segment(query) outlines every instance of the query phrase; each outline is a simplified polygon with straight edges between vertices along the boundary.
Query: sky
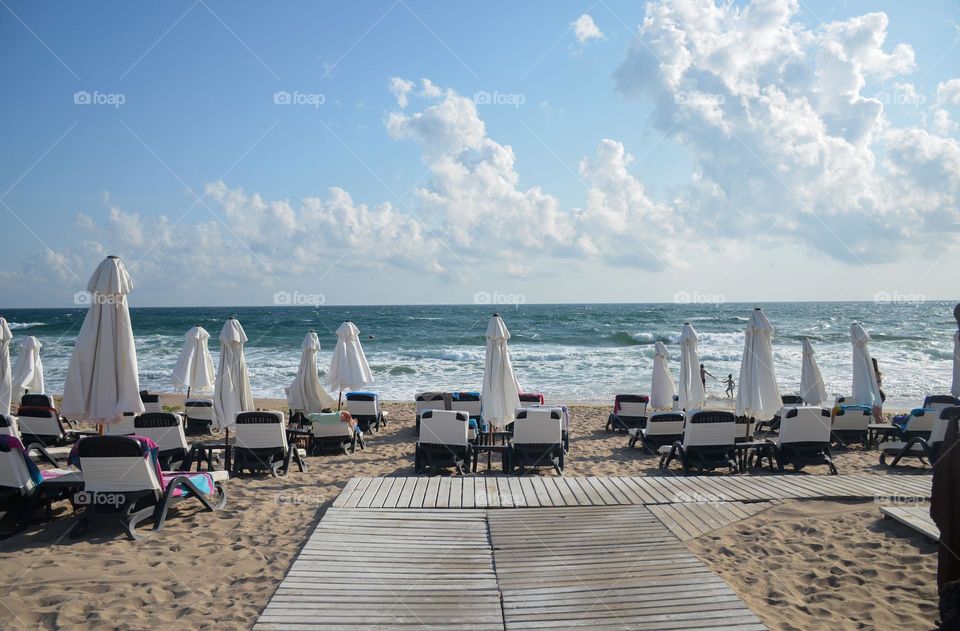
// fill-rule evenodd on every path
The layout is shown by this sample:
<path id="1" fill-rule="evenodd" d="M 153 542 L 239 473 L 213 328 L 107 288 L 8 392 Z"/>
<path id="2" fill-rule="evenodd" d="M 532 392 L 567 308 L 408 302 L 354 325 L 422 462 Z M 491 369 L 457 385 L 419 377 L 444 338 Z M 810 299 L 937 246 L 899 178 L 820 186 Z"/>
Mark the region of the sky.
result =
<path id="1" fill-rule="evenodd" d="M 0 5 L 0 229 L 5 247 L 0 273 L 0 307 L 73 307 L 100 259 L 120 255 L 135 283 L 133 306 L 523 302 L 695 302 L 785 300 L 915 300 L 955 298 L 960 210 L 960 4 L 942 0 L 921 3 L 799 0 L 614 2 L 283 2 L 54 3 L 1 0 Z"/>

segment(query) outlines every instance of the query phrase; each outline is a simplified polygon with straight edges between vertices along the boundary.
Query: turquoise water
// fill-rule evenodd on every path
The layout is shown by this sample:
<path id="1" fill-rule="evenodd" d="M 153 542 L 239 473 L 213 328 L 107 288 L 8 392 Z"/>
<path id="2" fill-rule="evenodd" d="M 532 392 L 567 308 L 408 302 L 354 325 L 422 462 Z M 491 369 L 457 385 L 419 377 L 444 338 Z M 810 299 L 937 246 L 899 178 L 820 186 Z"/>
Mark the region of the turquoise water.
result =
<path id="1" fill-rule="evenodd" d="M 848 325 L 855 320 L 862 322 L 873 338 L 872 352 L 880 364 L 890 405 L 915 406 L 925 393 L 948 390 L 952 366 L 953 302 L 929 302 L 913 304 L 863 302 L 859 303 L 653 304 L 519 305 L 500 309 L 511 334 L 512 358 L 521 384 L 527 391 L 542 391 L 553 401 L 610 401 L 616 392 L 648 392 L 654 342 L 666 342 L 675 375 L 678 368 L 678 337 L 683 322 L 691 322 L 701 335 L 701 356 L 708 370 L 719 378 L 738 374 L 745 322 L 753 306 L 762 306 L 776 329 L 774 340 L 776 368 L 783 393 L 798 390 L 802 339 L 809 338 L 815 347 L 828 392 L 838 394 L 849 391 L 851 354 Z M 212 333 L 211 350 L 217 360 L 216 340 L 226 316 L 237 315 L 250 338 L 246 354 L 255 395 L 279 397 L 292 380 L 299 362 L 299 346 L 308 329 L 315 329 L 321 340 L 320 366 L 323 377 L 336 340 L 333 332 L 344 319 L 351 319 L 360 327 L 362 342 L 375 377 L 374 389 L 389 399 L 408 400 L 424 389 L 479 389 L 482 381 L 485 330 L 492 308 L 488 305 L 452 306 L 283 307 L 131 309 L 143 388 L 171 392 L 170 374 L 187 328 L 199 324 Z M 16 337 L 33 334 L 45 345 L 42 352 L 48 391 L 60 393 L 73 344 L 85 309 L 3 309 Z M 708 394 L 720 396 L 724 386 L 708 380 Z"/>

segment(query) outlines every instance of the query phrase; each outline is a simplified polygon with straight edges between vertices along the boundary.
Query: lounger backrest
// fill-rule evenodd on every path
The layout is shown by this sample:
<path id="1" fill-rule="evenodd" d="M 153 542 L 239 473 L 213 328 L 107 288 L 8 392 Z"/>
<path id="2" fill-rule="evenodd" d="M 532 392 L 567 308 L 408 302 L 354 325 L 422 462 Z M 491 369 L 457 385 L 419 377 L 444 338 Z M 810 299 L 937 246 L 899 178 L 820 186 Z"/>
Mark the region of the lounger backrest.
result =
<path id="1" fill-rule="evenodd" d="M 452 395 L 451 405 L 450 409 L 456 411 L 465 411 L 472 418 L 480 417 L 482 412 L 482 401 L 479 393 L 471 392 L 457 392 Z"/>
<path id="2" fill-rule="evenodd" d="M 941 407 L 950 407 L 960 405 L 960 399 L 951 395 L 928 395 L 925 399 L 923 407 L 931 410 L 934 405 L 938 405 Z"/>
<path id="3" fill-rule="evenodd" d="M 543 393 L 519 393 L 519 399 L 521 403 L 521 407 L 535 407 L 544 405 L 545 400 Z"/>
<path id="4" fill-rule="evenodd" d="M 13 438 L 0 440 L 0 487 L 16 489 L 23 495 L 29 492 L 36 484 L 27 466 L 19 439 Z"/>
<path id="5" fill-rule="evenodd" d="M 560 444 L 562 440 L 562 426 L 563 414 L 561 408 L 525 408 L 517 410 L 513 426 L 513 444 Z"/>
<path id="6" fill-rule="evenodd" d="M 782 406 L 786 407 L 789 406 L 798 406 L 803 405 L 803 401 L 801 396 L 797 395 L 781 395 Z"/>
<path id="7" fill-rule="evenodd" d="M 26 434 L 36 436 L 48 436 L 60 439 L 65 433 L 59 418 L 56 412 L 48 408 L 32 408 L 21 409 L 21 413 L 18 417 L 18 421 L 21 434 Z"/>
<path id="8" fill-rule="evenodd" d="M 168 413 L 146 412 L 136 417 L 134 424 L 134 434 L 147 437 L 154 441 L 162 452 L 175 449 L 189 449 L 186 439 L 181 418 L 176 414 Z"/>
<path id="9" fill-rule="evenodd" d="M 145 412 L 162 412 L 164 411 L 158 394 L 152 394 L 147 391 L 140 391 L 140 397 L 145 409 Z"/>
<path id="10" fill-rule="evenodd" d="M 682 410 L 679 400 L 679 396 L 674 394 L 672 401 L 672 407 L 671 412 L 681 412 Z"/>
<path id="11" fill-rule="evenodd" d="M 468 444 L 469 415 L 464 411 L 426 410 L 421 417 L 420 433 L 418 443 L 463 446 Z"/>
<path id="12" fill-rule="evenodd" d="M 865 410 L 855 408 L 851 409 L 842 409 L 838 411 L 834 418 L 832 426 L 833 431 L 866 431 L 873 418 L 872 414 Z"/>
<path id="13" fill-rule="evenodd" d="M 699 446 L 733 446 L 735 442 L 736 424 L 736 418 L 732 412 L 712 411 L 696 411 L 688 418 L 684 427 L 683 438 L 684 447 Z"/>
<path id="14" fill-rule="evenodd" d="M 189 399 L 184 402 L 186 416 L 191 419 L 204 421 L 205 420 L 213 421 L 213 401 L 208 399 Z"/>
<path id="15" fill-rule="evenodd" d="M 615 396 L 615 408 L 619 417 L 633 418 L 638 417 L 643 417 L 647 415 L 647 406 L 650 398 L 645 395 L 627 395 L 621 394 Z"/>
<path id="16" fill-rule="evenodd" d="M 954 406 L 943 409 L 940 413 L 933 428 L 929 439 L 928 444 L 932 445 L 941 443 L 944 439 L 950 422 L 952 420 L 960 419 L 960 406 Z"/>
<path id="17" fill-rule="evenodd" d="M 374 393 L 352 392 L 346 395 L 347 401 L 347 409 L 354 417 L 375 417 L 379 415 L 380 411 L 378 395 Z"/>
<path id="18" fill-rule="evenodd" d="M 0 435 L 11 436 L 20 439 L 20 434 L 16 417 L 9 415 L 0 415 Z"/>
<path id="19" fill-rule="evenodd" d="M 134 426 L 135 415 L 131 413 L 124 413 L 119 420 L 112 423 L 107 424 L 104 433 L 107 435 L 131 435 L 135 433 Z"/>
<path id="20" fill-rule="evenodd" d="M 288 446 L 286 436 L 286 431 L 283 413 L 278 411 L 252 411 L 238 413 L 235 427 L 237 446 L 249 449 L 257 449 L 282 448 L 285 452 Z"/>
<path id="21" fill-rule="evenodd" d="M 30 393 L 22 395 L 20 405 L 22 407 L 42 407 L 55 409 L 54 400 L 52 396 L 48 394 L 35 394 Z"/>
<path id="22" fill-rule="evenodd" d="M 941 411 L 950 406 L 943 406 L 936 409 L 926 409 L 912 410 L 906 422 L 905 429 L 910 432 L 931 432 L 935 424 Z"/>
<path id="23" fill-rule="evenodd" d="M 344 436 L 347 438 L 352 438 L 352 430 L 349 424 L 343 422 L 340 413 L 336 412 L 329 413 L 313 413 L 308 416 L 311 422 L 311 427 L 310 431 L 313 436 L 318 438 L 325 437 Z"/>
<path id="24" fill-rule="evenodd" d="M 441 392 L 424 392 L 416 395 L 415 402 L 417 415 L 421 415 L 425 410 L 446 410 L 449 394 Z"/>
<path id="25" fill-rule="evenodd" d="M 658 412 L 648 416 L 647 425 L 644 434 L 646 436 L 678 436 L 684 433 L 684 414 L 681 412 Z"/>
<path id="26" fill-rule="evenodd" d="M 831 431 L 830 414 L 828 410 L 815 406 L 798 406 L 787 410 L 786 415 L 782 417 L 777 441 L 777 445 L 808 442 L 815 443 L 829 443 Z"/>
<path id="27" fill-rule="evenodd" d="M 744 441 L 751 440 L 753 436 L 755 424 L 753 419 L 748 417 L 736 417 L 735 439 L 739 442 Z"/>
<path id="28" fill-rule="evenodd" d="M 145 457 L 140 443 L 133 438 L 124 436 L 96 436 L 81 439 L 77 446 L 78 454 L 83 476 L 85 491 L 110 493 L 152 490 L 159 493 L 162 489 L 157 473 L 150 459 Z"/>
<path id="29" fill-rule="evenodd" d="M 859 401 L 855 398 L 850 396 L 838 396 L 835 400 L 835 405 L 843 405 L 848 406 L 859 405 Z"/>

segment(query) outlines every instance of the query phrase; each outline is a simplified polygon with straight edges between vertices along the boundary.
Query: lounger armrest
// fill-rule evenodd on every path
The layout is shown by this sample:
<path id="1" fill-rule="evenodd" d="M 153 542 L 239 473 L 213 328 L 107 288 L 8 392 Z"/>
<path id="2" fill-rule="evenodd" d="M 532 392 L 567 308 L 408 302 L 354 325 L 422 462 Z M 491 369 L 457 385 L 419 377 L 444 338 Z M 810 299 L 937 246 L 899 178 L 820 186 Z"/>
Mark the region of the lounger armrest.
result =
<path id="1" fill-rule="evenodd" d="M 28 455 L 34 450 L 47 462 L 56 468 L 60 466 L 53 457 L 41 443 L 32 443 L 27 448 L 27 453 Z"/>

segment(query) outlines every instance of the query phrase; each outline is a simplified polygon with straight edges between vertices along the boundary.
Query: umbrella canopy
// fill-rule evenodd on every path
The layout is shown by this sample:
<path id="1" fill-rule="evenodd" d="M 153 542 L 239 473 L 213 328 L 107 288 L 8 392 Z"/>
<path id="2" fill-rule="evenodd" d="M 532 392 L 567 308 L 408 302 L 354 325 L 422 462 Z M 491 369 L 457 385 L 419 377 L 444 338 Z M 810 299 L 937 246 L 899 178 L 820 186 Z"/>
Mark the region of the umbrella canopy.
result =
<path id="1" fill-rule="evenodd" d="M 42 362 L 40 356 L 40 350 L 42 345 L 36 337 L 29 336 L 19 342 L 20 353 L 14 366 L 12 379 L 13 393 L 18 400 L 27 391 L 37 394 L 44 394 L 44 378 Z"/>
<path id="2" fill-rule="evenodd" d="M 671 410 L 676 387 L 668 366 L 669 355 L 666 347 L 661 341 L 657 341 L 654 347 L 654 357 L 652 377 L 650 405 L 655 410 Z"/>
<path id="3" fill-rule="evenodd" d="M 773 364 L 772 338 L 774 330 L 771 324 L 761 309 L 755 308 L 751 314 L 745 332 L 745 344 L 741 364 L 736 410 L 737 415 L 757 419 L 772 419 L 780 408 L 782 403 Z"/>
<path id="4" fill-rule="evenodd" d="M 215 377 L 213 361 L 208 348 L 209 333 L 200 326 L 195 326 L 188 331 L 185 336 L 185 341 L 172 374 L 172 380 L 175 388 L 187 388 L 191 390 L 207 391 L 213 388 Z"/>
<path id="5" fill-rule="evenodd" d="M 220 334 L 220 355 L 215 382 L 214 397 L 214 414 L 219 428 L 228 429 L 235 425 L 237 413 L 254 410 L 254 405 L 243 348 L 248 339 L 239 321 L 232 317 L 227 320 Z"/>
<path id="6" fill-rule="evenodd" d="M 507 343 L 511 336 L 499 314 L 494 314 L 489 323 L 486 333 L 486 345 L 485 364 L 482 391 L 482 408 L 481 413 L 484 421 L 495 427 L 502 428 L 513 419 L 514 412 L 520 405 L 519 395 L 521 389 L 512 366 Z"/>
<path id="7" fill-rule="evenodd" d="M 871 338 L 858 322 L 851 325 L 851 339 L 853 348 L 852 379 L 852 396 L 860 405 L 880 406 L 882 402 L 873 364 L 868 346 Z"/>
<path id="8" fill-rule="evenodd" d="M 338 390 L 351 389 L 357 389 L 373 382 L 373 377 L 359 339 L 359 329 L 350 321 L 346 321 L 335 331 L 338 339 L 331 362 L 328 377 L 331 387 Z"/>
<path id="9" fill-rule="evenodd" d="M 304 339 L 301 347 L 302 354 L 297 374 L 289 389 L 288 402 L 291 410 L 296 410 L 306 413 L 320 412 L 326 408 L 332 408 L 336 403 L 323 387 L 318 376 L 317 363 L 317 356 L 320 349 L 319 337 L 311 330 Z"/>
<path id="10" fill-rule="evenodd" d="M 12 333 L 5 318 L 0 317 L 0 414 L 9 414 L 12 397 L 12 376 L 9 351 L 10 343 L 12 339 Z"/>
<path id="11" fill-rule="evenodd" d="M 64 416 L 78 420 L 109 423 L 120 419 L 124 412 L 138 414 L 145 411 L 140 397 L 136 352 L 127 298 L 135 285 L 118 257 L 108 256 L 97 268 L 87 286 L 90 295 L 90 305 L 78 335 L 68 369 L 61 408 Z"/>
<path id="12" fill-rule="evenodd" d="M 953 336 L 954 345 L 953 360 L 953 376 L 951 390 L 952 396 L 960 398 L 960 330 Z"/>
<path id="13" fill-rule="evenodd" d="M 823 404 L 828 399 L 823 379 L 815 357 L 813 346 L 807 339 L 802 342 L 802 360 L 800 390 L 801 398 L 806 405 L 818 406 Z"/>
<path id="14" fill-rule="evenodd" d="M 700 362 L 698 350 L 699 339 L 695 329 L 687 322 L 683 327 L 680 338 L 681 350 L 680 382 L 679 401 L 680 407 L 686 410 L 690 410 L 702 408 L 706 401 L 704 386 L 699 373 Z"/>

